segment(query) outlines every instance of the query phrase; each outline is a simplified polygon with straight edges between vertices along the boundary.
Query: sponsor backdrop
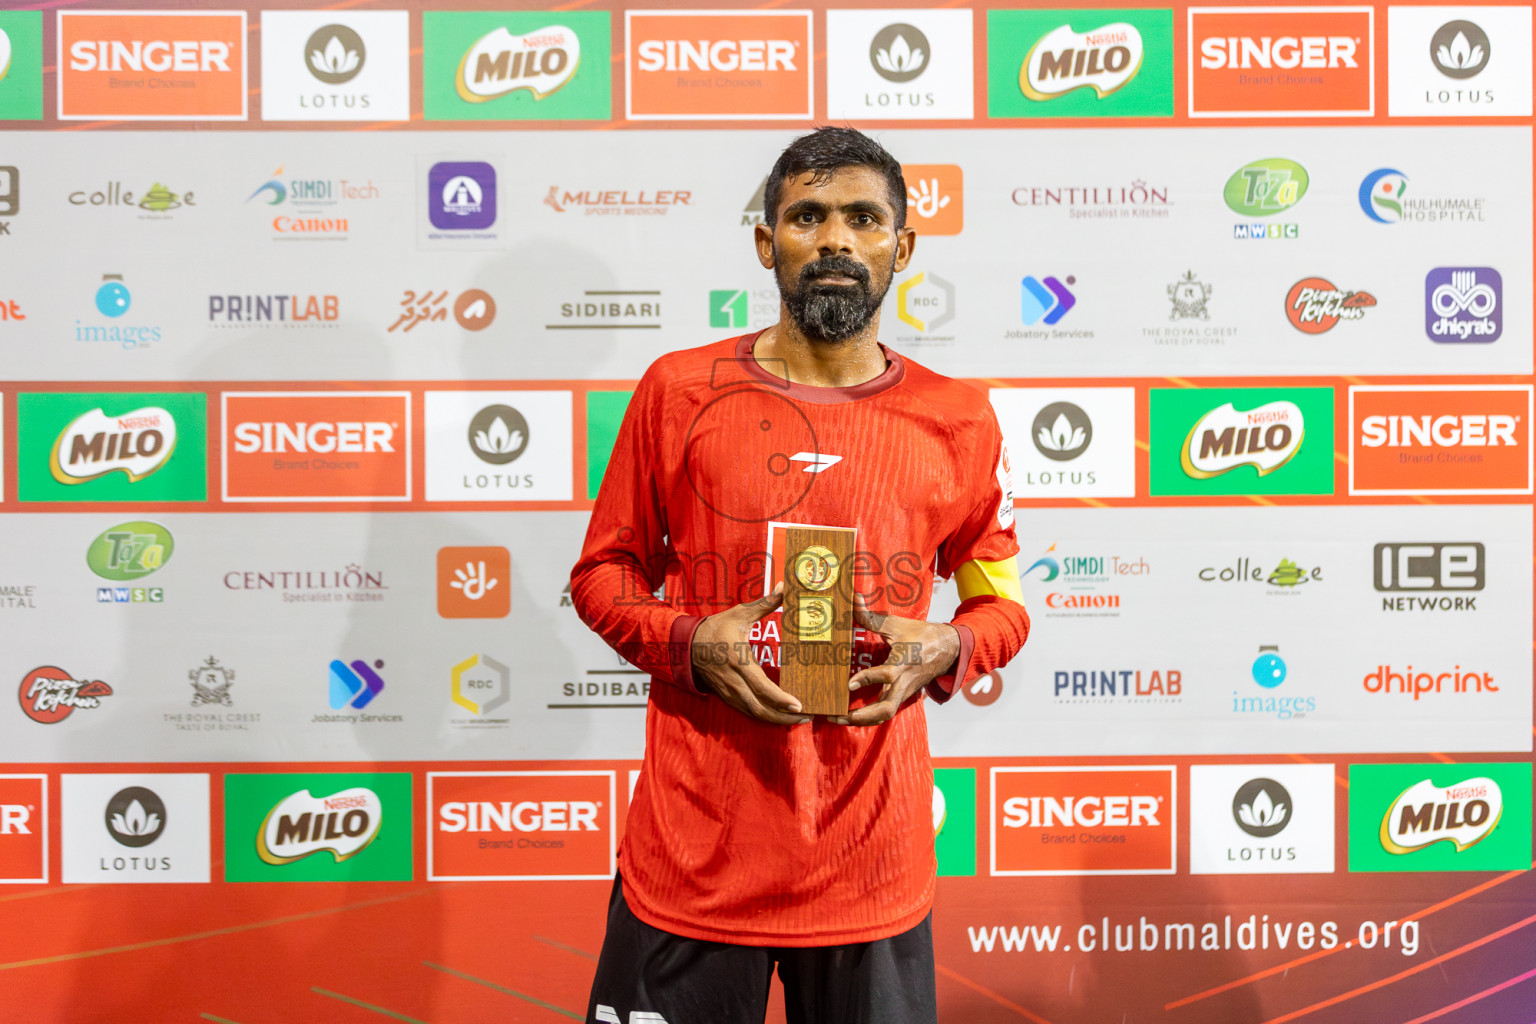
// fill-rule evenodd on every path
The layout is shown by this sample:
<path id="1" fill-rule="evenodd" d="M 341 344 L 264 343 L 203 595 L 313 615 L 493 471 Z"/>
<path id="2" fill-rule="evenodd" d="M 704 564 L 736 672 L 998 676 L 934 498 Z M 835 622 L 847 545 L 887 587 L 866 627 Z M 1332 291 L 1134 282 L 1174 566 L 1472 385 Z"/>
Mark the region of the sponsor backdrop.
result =
<path id="1" fill-rule="evenodd" d="M 659 354 L 767 326 L 778 296 L 749 247 L 771 159 L 813 121 L 850 121 L 877 133 L 905 165 L 917 256 L 886 297 L 884 340 L 990 400 L 1005 431 L 1032 639 L 1020 658 L 928 713 L 933 754 L 938 992 L 944 1022 L 1247 1024 L 1529 1024 L 1536 993 L 1536 882 L 1532 878 L 1532 8 L 1516 5 L 985 6 L 617 7 L 606 0 L 525 7 L 395 0 L 258 7 L 94 2 L 0 11 L 0 682 L 0 1021 L 580 1021 L 642 743 L 648 680 L 584 629 L 565 586 L 634 381 Z M 646 1007 L 618 1007 L 599 1019 L 637 1024 Z M 931 617 L 947 617 L 957 596 L 940 585 Z"/>

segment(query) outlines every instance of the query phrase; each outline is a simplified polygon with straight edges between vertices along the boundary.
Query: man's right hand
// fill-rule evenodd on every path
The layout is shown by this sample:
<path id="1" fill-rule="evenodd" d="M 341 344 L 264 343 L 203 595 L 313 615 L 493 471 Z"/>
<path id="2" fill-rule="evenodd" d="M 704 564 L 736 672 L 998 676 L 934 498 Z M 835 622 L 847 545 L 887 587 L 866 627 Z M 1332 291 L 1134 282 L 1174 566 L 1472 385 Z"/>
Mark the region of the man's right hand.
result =
<path id="1" fill-rule="evenodd" d="M 750 655 L 749 631 L 754 624 L 782 605 L 783 587 L 782 582 L 771 594 L 757 600 L 740 604 L 723 612 L 706 617 L 695 630 L 692 651 L 692 674 L 732 707 L 744 714 L 762 721 L 782 725 L 795 725 L 811 721 L 810 717 L 802 714 L 800 702 L 771 682 Z"/>

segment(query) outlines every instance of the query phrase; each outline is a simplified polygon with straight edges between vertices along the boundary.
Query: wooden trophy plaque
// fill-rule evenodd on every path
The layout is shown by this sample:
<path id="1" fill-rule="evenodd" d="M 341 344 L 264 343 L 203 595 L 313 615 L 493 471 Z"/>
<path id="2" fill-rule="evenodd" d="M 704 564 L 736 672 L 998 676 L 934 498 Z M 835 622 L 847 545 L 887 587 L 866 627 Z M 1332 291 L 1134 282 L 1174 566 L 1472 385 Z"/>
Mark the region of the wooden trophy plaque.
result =
<path id="1" fill-rule="evenodd" d="M 854 549 L 854 530 L 789 526 L 786 531 L 784 598 L 782 608 L 783 629 L 781 641 L 780 687 L 797 698 L 806 714 L 841 716 L 847 714 L 853 630 L 853 591 L 849 568 Z"/>

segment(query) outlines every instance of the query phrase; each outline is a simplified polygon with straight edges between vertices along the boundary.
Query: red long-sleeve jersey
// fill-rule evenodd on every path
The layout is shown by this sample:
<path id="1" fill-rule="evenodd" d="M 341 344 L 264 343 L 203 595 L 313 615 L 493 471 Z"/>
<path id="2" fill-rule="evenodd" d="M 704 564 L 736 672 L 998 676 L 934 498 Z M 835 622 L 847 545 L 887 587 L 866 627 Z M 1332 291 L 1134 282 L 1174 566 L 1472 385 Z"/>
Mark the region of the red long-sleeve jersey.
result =
<path id="1" fill-rule="evenodd" d="M 850 388 L 824 388 L 788 383 L 755 362 L 749 335 L 661 357 L 643 376 L 628 407 L 571 582 L 573 604 L 583 620 L 633 663 L 652 674 L 643 767 L 630 807 L 619 863 L 627 903 L 640 919 L 676 935 L 739 944 L 810 946 L 870 941 L 906 931 L 928 914 L 935 885 L 931 771 L 923 700 L 911 700 L 886 724 L 862 729 L 825 721 L 785 728 L 751 719 L 693 684 L 689 644 L 701 618 L 765 594 L 782 574 L 785 525 L 854 528 L 855 554 L 844 568 L 874 611 L 925 619 L 935 571 L 945 577 L 967 560 L 1002 561 L 1016 555 L 1011 493 L 1001 432 L 985 396 L 883 348 L 888 366 L 878 378 Z M 1023 646 L 1030 623 L 1020 603 L 984 595 L 963 602 L 954 620 L 962 645 L 954 668 L 927 691 L 942 703 L 956 686 L 1004 664 Z M 777 681 L 779 611 L 753 631 L 752 654 Z M 857 632 L 852 670 L 883 662 L 887 649 L 879 637 Z M 855 693 L 853 707 L 877 700 L 878 686 Z"/>

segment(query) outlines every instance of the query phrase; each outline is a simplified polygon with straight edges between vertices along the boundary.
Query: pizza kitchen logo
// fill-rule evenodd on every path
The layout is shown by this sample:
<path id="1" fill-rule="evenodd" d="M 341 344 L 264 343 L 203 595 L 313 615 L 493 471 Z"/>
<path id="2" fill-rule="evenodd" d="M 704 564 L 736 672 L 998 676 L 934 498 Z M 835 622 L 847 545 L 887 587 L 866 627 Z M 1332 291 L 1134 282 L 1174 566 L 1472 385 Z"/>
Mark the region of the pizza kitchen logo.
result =
<path id="1" fill-rule="evenodd" d="M 1348 291 L 1337 288 L 1327 278 L 1309 277 L 1296 282 L 1286 295 L 1285 313 L 1292 326 L 1303 333 L 1320 334 L 1330 330 L 1341 321 L 1355 321 L 1363 319 L 1367 310 L 1376 306 L 1377 301 L 1371 293 L 1364 291 Z"/>
<path id="2" fill-rule="evenodd" d="M 1288 8 L 1190 7 L 1189 12 L 1189 117 L 1369 116 L 1374 113 L 1374 7 L 1292 7 Z"/>
<path id="3" fill-rule="evenodd" d="M 102 699 L 113 695 L 112 686 L 99 680 L 74 679 L 67 671 L 55 666 L 40 666 L 27 673 L 20 682 L 18 697 L 22 711 L 32 720 L 45 725 L 57 724 L 68 718 L 76 710 L 93 710 L 101 707 Z"/>

